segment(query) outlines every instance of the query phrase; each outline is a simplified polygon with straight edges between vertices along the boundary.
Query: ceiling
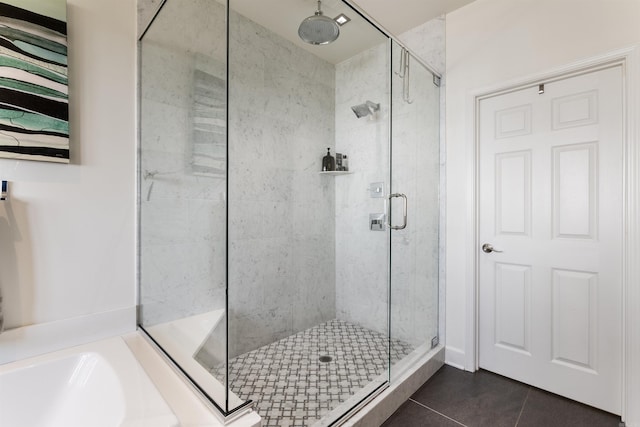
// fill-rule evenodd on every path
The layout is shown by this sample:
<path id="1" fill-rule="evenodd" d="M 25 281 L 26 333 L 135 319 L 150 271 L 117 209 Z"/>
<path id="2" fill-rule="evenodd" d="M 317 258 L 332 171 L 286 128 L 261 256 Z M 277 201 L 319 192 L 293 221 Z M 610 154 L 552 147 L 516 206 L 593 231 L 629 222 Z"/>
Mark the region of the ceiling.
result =
<path id="1" fill-rule="evenodd" d="M 392 34 L 397 35 L 424 23 L 434 18 L 450 12 L 474 1 L 475 0 L 352 0 L 362 9 Z"/>
<path id="2" fill-rule="evenodd" d="M 370 25 L 352 9 L 341 0 L 322 0 L 322 10 L 325 15 L 332 18 L 343 12 L 353 20 L 340 28 L 341 34 L 337 41 L 327 45 L 315 46 L 303 42 L 297 35 L 298 26 L 303 19 L 314 14 L 317 7 L 317 0 L 230 0 L 231 8 L 242 15 L 333 64 L 341 62 L 383 41 L 385 37 Z M 356 6 L 361 9 L 375 21 L 392 34 L 398 35 L 427 21 L 472 2 L 474 0 L 353 0 Z"/>

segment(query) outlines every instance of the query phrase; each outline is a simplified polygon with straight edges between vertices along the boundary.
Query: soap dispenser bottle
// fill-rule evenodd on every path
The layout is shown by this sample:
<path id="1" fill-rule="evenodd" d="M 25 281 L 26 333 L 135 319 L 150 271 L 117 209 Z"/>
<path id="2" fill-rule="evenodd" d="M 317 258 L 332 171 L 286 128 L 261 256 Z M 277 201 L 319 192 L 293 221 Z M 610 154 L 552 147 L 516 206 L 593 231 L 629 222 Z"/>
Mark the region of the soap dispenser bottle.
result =
<path id="1" fill-rule="evenodd" d="M 327 155 L 323 157 L 322 164 L 322 171 L 335 171 L 335 159 L 330 153 L 330 148 L 327 148 Z"/>

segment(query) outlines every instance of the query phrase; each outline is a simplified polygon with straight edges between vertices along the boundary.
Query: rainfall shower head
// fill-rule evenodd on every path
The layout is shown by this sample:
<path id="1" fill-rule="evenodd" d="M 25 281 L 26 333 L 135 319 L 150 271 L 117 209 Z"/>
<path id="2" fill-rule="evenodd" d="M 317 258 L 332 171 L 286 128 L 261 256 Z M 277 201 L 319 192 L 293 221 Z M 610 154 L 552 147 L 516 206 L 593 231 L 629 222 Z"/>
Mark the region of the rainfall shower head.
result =
<path id="1" fill-rule="evenodd" d="M 366 103 L 361 104 L 350 107 L 358 118 L 366 117 L 375 113 L 380 110 L 380 105 L 367 100 Z"/>
<path id="2" fill-rule="evenodd" d="M 310 44 L 319 45 L 329 44 L 337 39 L 340 33 L 339 26 L 334 20 L 323 15 L 321 8 L 321 1 L 319 0 L 318 3 L 318 9 L 313 16 L 305 18 L 300 25 L 298 31 L 299 37 L 304 41 Z"/>

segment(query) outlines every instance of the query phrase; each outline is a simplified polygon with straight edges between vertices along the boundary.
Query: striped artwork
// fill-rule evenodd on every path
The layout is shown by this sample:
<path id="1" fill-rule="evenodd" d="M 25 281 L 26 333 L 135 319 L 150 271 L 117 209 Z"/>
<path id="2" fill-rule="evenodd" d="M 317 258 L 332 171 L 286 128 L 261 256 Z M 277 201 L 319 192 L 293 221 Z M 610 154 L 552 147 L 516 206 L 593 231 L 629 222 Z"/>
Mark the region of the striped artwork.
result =
<path id="1" fill-rule="evenodd" d="M 69 163 L 69 125 L 67 55 L 67 26 L 65 21 L 43 14 L 17 7 L 14 1 L 0 2 L 0 158 L 37 160 L 64 163 Z M 47 0 L 43 2 L 57 2 L 66 0 Z"/>

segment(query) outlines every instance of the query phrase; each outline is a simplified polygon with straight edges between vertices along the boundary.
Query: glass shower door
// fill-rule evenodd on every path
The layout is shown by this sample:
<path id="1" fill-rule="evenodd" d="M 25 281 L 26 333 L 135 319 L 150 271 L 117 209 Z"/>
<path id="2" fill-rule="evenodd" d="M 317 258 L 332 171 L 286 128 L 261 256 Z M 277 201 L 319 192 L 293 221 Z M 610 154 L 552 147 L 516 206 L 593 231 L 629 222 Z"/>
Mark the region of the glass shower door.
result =
<path id="1" fill-rule="evenodd" d="M 439 79 L 434 77 L 430 71 L 407 51 L 394 41 L 392 45 L 392 62 L 393 66 L 392 87 L 392 181 L 391 194 L 402 194 L 391 199 L 391 296 L 391 352 L 392 378 L 410 364 L 411 356 L 423 355 L 438 344 L 439 236 L 440 205 L 439 200 L 440 172 L 440 153 L 439 122 L 440 118 Z"/>

